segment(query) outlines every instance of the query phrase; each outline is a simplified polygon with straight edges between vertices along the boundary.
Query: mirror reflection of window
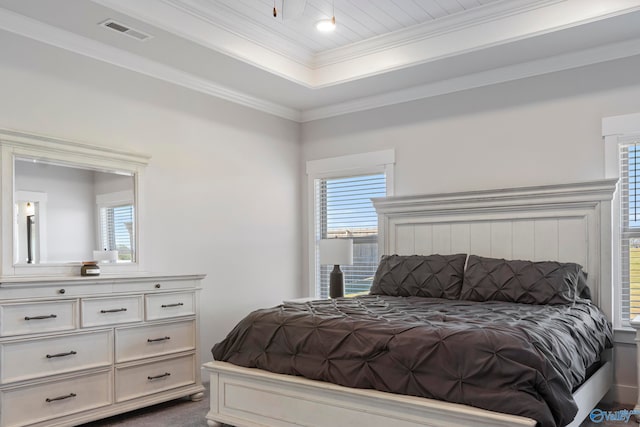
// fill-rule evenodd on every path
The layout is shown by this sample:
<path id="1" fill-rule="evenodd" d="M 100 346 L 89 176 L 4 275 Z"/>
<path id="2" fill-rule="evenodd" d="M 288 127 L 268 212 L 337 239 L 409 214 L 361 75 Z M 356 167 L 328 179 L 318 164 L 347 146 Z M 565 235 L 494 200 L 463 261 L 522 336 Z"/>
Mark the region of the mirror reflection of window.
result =
<path id="1" fill-rule="evenodd" d="M 102 207 L 100 209 L 101 239 L 102 249 L 106 251 L 117 251 L 117 258 L 118 262 L 131 262 L 133 257 L 135 240 L 133 232 L 133 228 L 134 208 L 132 204 L 127 204 L 118 206 Z"/>
<path id="2" fill-rule="evenodd" d="M 126 190 L 99 194 L 96 197 L 99 226 L 99 233 L 98 240 L 100 245 L 97 250 L 115 252 L 114 259 L 110 256 L 102 257 L 98 256 L 100 260 L 108 259 L 112 262 L 135 262 L 135 218 L 134 195 L 132 191 Z"/>

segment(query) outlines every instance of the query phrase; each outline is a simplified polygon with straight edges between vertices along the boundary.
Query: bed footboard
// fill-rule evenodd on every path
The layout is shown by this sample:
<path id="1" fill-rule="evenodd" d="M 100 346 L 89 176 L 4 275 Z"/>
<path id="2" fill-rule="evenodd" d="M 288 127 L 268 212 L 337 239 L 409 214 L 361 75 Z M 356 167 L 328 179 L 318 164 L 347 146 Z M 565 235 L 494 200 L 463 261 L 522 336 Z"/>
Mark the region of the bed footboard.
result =
<path id="1" fill-rule="evenodd" d="M 239 367 L 226 362 L 215 362 L 204 363 L 203 368 L 210 376 L 210 410 L 206 416 L 209 426 L 218 426 L 223 422 L 239 427 L 268 426 L 356 426 L 387 427 L 391 425 L 401 427 L 418 426 L 449 427 L 474 426 L 500 427 L 535 426 L 536 422 L 532 419 L 484 410 L 463 405 L 416 397 L 399 395 L 372 390 L 355 389 L 293 376 L 276 374 L 256 369 Z"/>

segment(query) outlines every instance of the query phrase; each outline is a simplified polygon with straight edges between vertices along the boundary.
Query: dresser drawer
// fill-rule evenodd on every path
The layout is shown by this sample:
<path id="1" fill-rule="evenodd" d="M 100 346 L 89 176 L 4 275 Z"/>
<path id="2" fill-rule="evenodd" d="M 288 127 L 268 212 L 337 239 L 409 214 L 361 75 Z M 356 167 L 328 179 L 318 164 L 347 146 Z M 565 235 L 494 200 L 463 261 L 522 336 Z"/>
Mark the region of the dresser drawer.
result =
<path id="1" fill-rule="evenodd" d="M 114 292 L 143 292 L 158 291 L 195 289 L 197 285 L 197 282 L 192 280 L 162 280 L 158 280 L 141 282 L 121 283 L 114 284 Z"/>
<path id="2" fill-rule="evenodd" d="M 145 296 L 146 312 L 146 320 L 152 320 L 168 318 L 191 315 L 195 314 L 195 292 L 177 292 L 175 293 L 151 294 Z"/>
<path id="3" fill-rule="evenodd" d="M 195 383 L 195 355 L 190 355 L 166 359 L 144 364 L 116 368 L 116 401 L 123 401 Z"/>
<path id="4" fill-rule="evenodd" d="M 77 300 L 64 300 L 62 301 L 49 301 L 34 303 L 28 303 L 6 304 L 0 305 L 0 335 L 5 336 L 70 330 L 77 328 L 76 316 L 77 308 Z"/>
<path id="5" fill-rule="evenodd" d="M 119 328 L 116 331 L 116 363 L 134 360 L 147 357 L 162 355 L 195 349 L 195 321 L 191 320 L 172 323 L 167 323 L 147 326 Z"/>
<path id="6" fill-rule="evenodd" d="M 21 299 L 26 300 L 60 298 L 73 298 L 82 295 L 92 295 L 103 294 L 111 292 L 111 285 L 105 284 L 95 285 L 84 285 L 76 283 L 65 282 L 53 284 L 45 286 L 13 286 L 2 289 L 2 295 L 3 299 Z"/>
<path id="7" fill-rule="evenodd" d="M 30 339 L 10 342 L 0 343 L 0 379 L 3 384 L 18 381 L 103 366 L 109 366 L 112 362 L 113 336 L 110 330 L 46 338 Z"/>
<path id="8" fill-rule="evenodd" d="M 139 322 L 143 320 L 142 307 L 142 296 L 129 296 L 125 297 L 88 298 L 81 300 L 82 314 L 82 327 L 100 326 L 105 325 L 135 322 Z"/>
<path id="9" fill-rule="evenodd" d="M 0 404 L 2 408 L 0 415 L 0 424 L 4 427 L 15 427 L 43 421 L 83 411 L 110 405 L 112 401 L 112 381 L 111 370 L 107 371 L 80 376 L 59 381 L 53 381 L 6 389 L 0 391 Z"/>

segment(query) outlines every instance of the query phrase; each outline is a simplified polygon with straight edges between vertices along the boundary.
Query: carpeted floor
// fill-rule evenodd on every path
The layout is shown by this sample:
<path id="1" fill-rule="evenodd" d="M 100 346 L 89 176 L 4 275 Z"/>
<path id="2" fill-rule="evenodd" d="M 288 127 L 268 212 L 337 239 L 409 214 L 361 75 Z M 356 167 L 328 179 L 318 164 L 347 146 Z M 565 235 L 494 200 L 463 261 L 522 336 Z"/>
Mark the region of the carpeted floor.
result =
<path id="1" fill-rule="evenodd" d="M 187 399 L 179 399 L 145 408 L 135 411 L 82 425 L 81 427 L 110 427 L 114 426 L 123 427 L 207 427 L 205 416 L 209 406 L 209 385 L 205 384 L 205 396 L 200 402 L 193 402 Z M 601 422 L 595 422 L 588 419 L 582 423 L 580 427 L 639 427 L 633 418 L 629 422 L 619 421 L 605 421 L 603 417 Z M 614 407 L 601 405 L 600 409 L 607 411 L 628 410 L 632 410 L 633 406 L 622 406 L 618 405 Z M 594 421 L 600 421 L 597 416 Z M 604 411 L 603 415 L 608 414 Z"/>

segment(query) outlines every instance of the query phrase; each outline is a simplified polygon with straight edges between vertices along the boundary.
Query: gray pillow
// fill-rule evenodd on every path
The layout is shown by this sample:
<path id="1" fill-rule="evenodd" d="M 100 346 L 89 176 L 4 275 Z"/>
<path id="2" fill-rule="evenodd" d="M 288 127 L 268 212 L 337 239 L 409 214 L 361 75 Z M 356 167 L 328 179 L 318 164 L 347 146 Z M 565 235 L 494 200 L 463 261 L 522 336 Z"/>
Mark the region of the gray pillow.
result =
<path id="1" fill-rule="evenodd" d="M 582 267 L 574 263 L 563 263 L 552 261 L 539 262 L 488 258 L 471 255 L 467 263 L 461 293 L 461 299 L 475 301 L 502 301 L 531 304 L 564 304 L 573 303 L 578 296 L 578 284 L 582 271 Z"/>
<path id="2" fill-rule="evenodd" d="M 404 296 L 414 296 L 453 299 L 459 299 L 467 254 L 443 255 L 434 254 L 426 256 L 418 255 L 405 256 L 397 255 L 383 255 L 373 280 L 370 294 L 375 295 Z"/>

